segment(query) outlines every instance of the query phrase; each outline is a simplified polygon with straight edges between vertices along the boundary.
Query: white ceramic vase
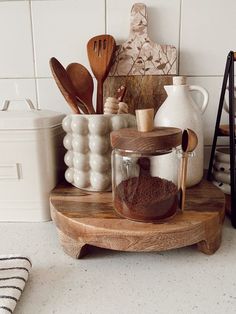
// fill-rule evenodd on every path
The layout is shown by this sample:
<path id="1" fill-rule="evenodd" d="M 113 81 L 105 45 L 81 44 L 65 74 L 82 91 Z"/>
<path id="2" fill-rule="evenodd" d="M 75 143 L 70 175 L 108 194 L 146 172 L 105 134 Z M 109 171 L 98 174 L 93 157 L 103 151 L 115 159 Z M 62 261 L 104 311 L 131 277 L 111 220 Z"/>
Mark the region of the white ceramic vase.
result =
<path id="1" fill-rule="evenodd" d="M 195 151 L 194 157 L 189 159 L 186 186 L 189 187 L 195 185 L 200 182 L 203 176 L 204 160 L 204 143 L 203 130 L 202 115 L 206 110 L 208 102 L 208 94 L 206 90 L 200 86 L 190 85 L 186 85 L 186 81 L 185 77 L 173 77 L 173 85 L 164 86 L 168 96 L 157 112 L 154 121 L 154 126 L 168 126 L 177 127 L 183 130 L 190 127 L 198 136 L 198 145 Z M 203 102 L 201 107 L 198 106 L 191 97 L 191 91 L 199 91 L 203 97 Z M 166 164 L 177 163 L 172 159 L 168 161 L 166 159 Z"/>

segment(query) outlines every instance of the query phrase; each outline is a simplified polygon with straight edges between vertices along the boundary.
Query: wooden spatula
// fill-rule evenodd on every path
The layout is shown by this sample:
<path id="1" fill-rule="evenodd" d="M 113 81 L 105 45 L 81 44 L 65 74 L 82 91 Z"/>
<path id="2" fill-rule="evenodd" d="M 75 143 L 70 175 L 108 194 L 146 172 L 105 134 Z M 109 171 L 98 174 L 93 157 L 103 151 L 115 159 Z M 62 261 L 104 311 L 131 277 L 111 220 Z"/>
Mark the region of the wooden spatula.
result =
<path id="1" fill-rule="evenodd" d="M 70 79 L 71 79 L 73 85 L 75 89 L 76 95 L 76 96 L 79 100 L 81 102 L 86 106 L 88 113 L 93 114 L 95 114 L 95 111 L 93 107 L 92 100 L 93 90 L 94 88 L 93 79 L 91 75 L 87 69 L 81 64 L 77 63 L 72 63 L 67 66 L 66 70 Z"/>
<path id="2" fill-rule="evenodd" d="M 69 78 L 65 69 L 59 61 L 54 57 L 52 57 L 49 62 L 52 73 L 55 81 L 59 89 L 69 105 L 74 113 L 80 114 L 80 111 L 77 105 L 77 100 L 75 96 L 75 91 L 73 86 Z"/>
<path id="3" fill-rule="evenodd" d="M 87 46 L 87 53 L 91 68 L 96 78 L 98 83 L 97 88 L 97 97 L 96 112 L 102 115 L 103 111 L 103 83 L 107 76 L 110 70 L 113 52 L 115 51 L 116 44 L 114 38 L 110 35 L 100 35 L 92 38 L 88 41 Z"/>

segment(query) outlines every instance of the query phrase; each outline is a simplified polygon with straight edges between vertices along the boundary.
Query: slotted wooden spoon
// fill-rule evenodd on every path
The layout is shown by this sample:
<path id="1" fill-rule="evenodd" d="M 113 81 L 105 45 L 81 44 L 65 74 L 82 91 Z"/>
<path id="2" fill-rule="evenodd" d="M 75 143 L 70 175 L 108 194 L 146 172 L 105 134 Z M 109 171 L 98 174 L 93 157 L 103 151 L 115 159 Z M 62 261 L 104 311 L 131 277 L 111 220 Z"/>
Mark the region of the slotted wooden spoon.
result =
<path id="1" fill-rule="evenodd" d="M 79 100 L 81 102 L 85 105 L 89 114 L 95 114 L 95 111 L 93 107 L 92 99 L 94 86 L 92 77 L 88 70 L 81 64 L 77 63 L 72 63 L 67 66 L 66 70 L 71 81 L 75 89 L 76 95 L 76 96 Z"/>
<path id="2" fill-rule="evenodd" d="M 88 41 L 87 46 L 87 53 L 91 68 L 96 78 L 98 83 L 97 88 L 97 97 L 96 112 L 102 115 L 103 111 L 103 84 L 110 70 L 113 52 L 114 52 L 116 45 L 114 38 L 110 35 L 100 35 L 92 38 Z"/>
<path id="3" fill-rule="evenodd" d="M 73 85 L 68 77 L 67 73 L 65 69 L 59 61 L 54 57 L 52 57 L 49 62 L 52 73 L 55 81 L 59 89 L 69 105 L 74 113 L 80 114 L 81 113 L 77 105 L 77 100 L 75 96 L 75 91 Z"/>

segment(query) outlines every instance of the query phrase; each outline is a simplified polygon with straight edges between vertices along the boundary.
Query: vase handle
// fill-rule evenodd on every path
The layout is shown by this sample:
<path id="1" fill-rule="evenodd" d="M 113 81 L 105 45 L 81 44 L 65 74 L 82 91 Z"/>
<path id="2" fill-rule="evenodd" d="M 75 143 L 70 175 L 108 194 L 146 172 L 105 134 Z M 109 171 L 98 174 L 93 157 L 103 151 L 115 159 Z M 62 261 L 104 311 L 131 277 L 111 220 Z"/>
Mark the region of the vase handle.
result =
<path id="1" fill-rule="evenodd" d="M 207 107 L 209 98 L 208 92 L 203 88 L 199 86 L 194 85 L 190 85 L 189 88 L 190 91 L 197 91 L 201 92 L 201 93 L 203 96 L 203 103 L 201 107 L 200 108 L 201 113 L 202 115 L 205 111 Z"/>

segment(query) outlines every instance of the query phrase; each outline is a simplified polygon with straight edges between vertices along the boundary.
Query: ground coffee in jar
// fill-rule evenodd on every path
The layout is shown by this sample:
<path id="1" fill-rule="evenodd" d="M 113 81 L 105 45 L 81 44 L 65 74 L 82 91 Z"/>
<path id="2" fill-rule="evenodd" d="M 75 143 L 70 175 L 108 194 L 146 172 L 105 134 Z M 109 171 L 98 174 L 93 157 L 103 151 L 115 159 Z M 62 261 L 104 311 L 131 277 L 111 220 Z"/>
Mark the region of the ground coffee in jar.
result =
<path id="1" fill-rule="evenodd" d="M 131 178 L 121 182 L 116 188 L 114 200 L 114 206 L 122 216 L 136 220 L 154 220 L 165 219 L 174 215 L 178 206 L 178 190 L 176 185 L 170 181 L 156 177 L 137 177 Z"/>
<path id="2" fill-rule="evenodd" d="M 126 218 L 138 221 L 151 222 L 159 222 L 170 218 L 174 216 L 179 207 L 178 204 L 178 188 L 175 181 L 163 175 L 163 169 L 155 169 L 155 173 L 160 174 L 152 177 L 150 169 L 152 164 L 158 165 L 157 159 L 162 157 L 162 161 L 165 156 L 172 153 L 172 149 L 180 144 L 182 133 L 180 129 L 174 128 L 164 128 L 156 128 L 150 132 L 140 132 L 134 129 L 124 129 L 117 131 L 111 132 L 111 143 L 114 149 L 112 155 L 113 165 L 112 169 L 113 173 L 113 200 L 115 210 L 122 216 Z M 172 177 L 176 177 L 175 173 Z M 168 170 L 168 177 L 170 173 Z"/>

